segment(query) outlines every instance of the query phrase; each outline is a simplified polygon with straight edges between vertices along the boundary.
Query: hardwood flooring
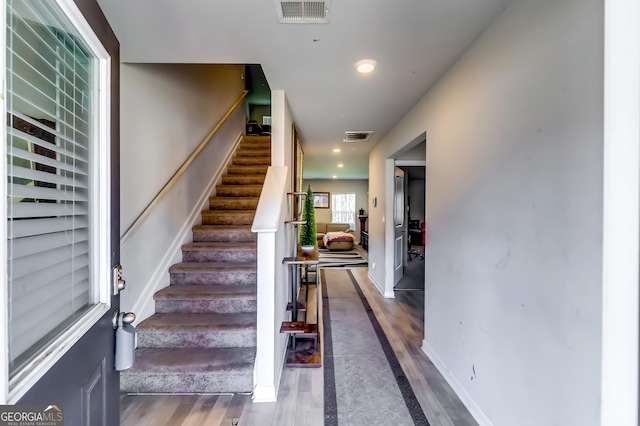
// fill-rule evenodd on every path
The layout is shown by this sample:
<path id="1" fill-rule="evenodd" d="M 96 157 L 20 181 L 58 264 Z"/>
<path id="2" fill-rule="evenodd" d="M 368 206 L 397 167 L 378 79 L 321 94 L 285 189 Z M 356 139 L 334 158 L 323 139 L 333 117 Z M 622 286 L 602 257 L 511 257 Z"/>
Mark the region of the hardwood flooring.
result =
<path id="1" fill-rule="evenodd" d="M 319 426 L 324 424 L 323 399 L 323 368 L 288 368 L 283 370 L 277 403 L 252 403 L 250 395 L 123 395 L 121 403 L 121 425 L 151 425 L 158 426 L 198 425 L 301 426 Z M 433 426 L 469 426 L 477 424 L 468 411 L 421 349 L 423 336 L 424 290 L 396 291 L 397 299 L 384 299 L 367 276 L 367 268 L 353 268 L 352 271 L 390 342 L 426 415 Z"/>

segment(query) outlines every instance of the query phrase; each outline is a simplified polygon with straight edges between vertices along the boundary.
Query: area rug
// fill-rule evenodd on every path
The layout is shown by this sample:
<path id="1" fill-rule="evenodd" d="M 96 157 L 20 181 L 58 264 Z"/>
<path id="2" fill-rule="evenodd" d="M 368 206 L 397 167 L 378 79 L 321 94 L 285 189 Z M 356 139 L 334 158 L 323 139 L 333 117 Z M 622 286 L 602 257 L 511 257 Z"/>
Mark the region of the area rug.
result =
<path id="1" fill-rule="evenodd" d="M 428 421 L 390 344 L 365 297 L 349 269 L 320 269 L 323 305 L 324 357 L 324 402 L 325 426 L 390 425 L 413 425 L 428 426 Z"/>
<path id="2" fill-rule="evenodd" d="M 333 251 L 326 249 L 319 249 L 319 267 L 366 267 L 368 264 L 366 259 L 356 250 L 337 251 Z"/>

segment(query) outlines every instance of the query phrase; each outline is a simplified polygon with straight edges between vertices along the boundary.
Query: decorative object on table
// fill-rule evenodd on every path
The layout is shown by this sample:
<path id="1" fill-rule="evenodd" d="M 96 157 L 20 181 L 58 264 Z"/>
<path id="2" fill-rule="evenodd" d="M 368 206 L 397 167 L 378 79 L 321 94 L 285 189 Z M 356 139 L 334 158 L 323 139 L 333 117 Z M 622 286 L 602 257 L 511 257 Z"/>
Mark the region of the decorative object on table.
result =
<path id="1" fill-rule="evenodd" d="M 303 206 L 303 221 L 307 221 L 301 226 L 301 231 L 300 242 L 302 250 L 306 252 L 313 251 L 316 245 L 316 227 L 315 218 L 314 195 L 309 184 Z"/>
<path id="2" fill-rule="evenodd" d="M 365 211 L 364 208 L 360 208 L 359 212 L 359 216 L 363 216 L 365 215 Z"/>

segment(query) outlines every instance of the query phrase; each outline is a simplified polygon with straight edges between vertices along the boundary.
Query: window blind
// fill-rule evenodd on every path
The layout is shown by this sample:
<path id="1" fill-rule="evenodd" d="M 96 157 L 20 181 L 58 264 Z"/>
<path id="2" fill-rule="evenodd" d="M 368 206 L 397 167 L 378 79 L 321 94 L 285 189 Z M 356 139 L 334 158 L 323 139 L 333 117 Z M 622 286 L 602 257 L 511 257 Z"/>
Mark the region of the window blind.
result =
<path id="1" fill-rule="evenodd" d="M 92 91 L 95 85 L 94 60 L 69 21 L 54 2 L 33 0 L 7 0 L 7 49 L 6 53 L 7 111 L 7 209 L 9 313 L 9 342 L 10 376 L 14 375 L 49 342 L 98 301 L 92 281 L 92 202 L 93 194 L 91 182 L 92 162 Z"/>

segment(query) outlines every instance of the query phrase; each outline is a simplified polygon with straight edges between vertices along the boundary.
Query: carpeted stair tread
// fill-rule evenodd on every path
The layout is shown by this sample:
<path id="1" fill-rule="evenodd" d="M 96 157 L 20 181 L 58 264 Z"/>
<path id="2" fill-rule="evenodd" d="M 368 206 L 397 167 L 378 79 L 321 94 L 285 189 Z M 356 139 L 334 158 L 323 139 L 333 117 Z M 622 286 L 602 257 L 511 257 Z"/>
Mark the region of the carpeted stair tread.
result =
<path id="1" fill-rule="evenodd" d="M 250 157 L 234 157 L 232 161 L 232 165 L 270 165 L 271 160 L 270 156 L 266 157 Z"/>
<path id="2" fill-rule="evenodd" d="M 192 329 L 196 328 L 207 329 L 239 329 L 252 328 L 256 326 L 256 315 L 252 313 L 220 314 L 216 313 L 199 314 L 187 313 L 168 313 L 166 314 L 156 314 L 146 319 L 137 325 L 137 330 L 140 334 L 147 330 L 160 329 Z"/>
<path id="3" fill-rule="evenodd" d="M 251 175 L 256 174 L 266 174 L 267 170 L 269 166 L 267 165 L 235 165 L 231 164 L 227 169 L 227 174 L 240 174 L 244 175 L 251 174 Z"/>
<path id="4" fill-rule="evenodd" d="M 197 225 L 192 228 L 193 240 L 195 242 L 208 241 L 217 241 L 222 242 L 226 241 L 247 242 L 257 241 L 257 234 L 251 231 L 251 224 L 243 225 L 208 225 Z"/>
<path id="5" fill-rule="evenodd" d="M 171 285 L 229 285 L 256 284 L 256 279 L 257 269 L 256 262 L 239 263 L 221 262 L 185 262 L 172 265 L 169 269 Z"/>
<path id="6" fill-rule="evenodd" d="M 253 242 L 194 242 L 182 245 L 183 262 L 247 262 L 256 261 L 257 252 L 257 243 Z"/>
<path id="7" fill-rule="evenodd" d="M 251 225 L 253 222 L 255 214 L 255 210 L 206 210 L 201 212 L 202 224 L 207 225 Z"/>
<path id="8" fill-rule="evenodd" d="M 239 285 L 235 286 L 168 286 L 158 291 L 154 296 L 156 304 L 156 313 L 215 313 L 256 312 L 257 298 L 256 285 Z"/>
<path id="9" fill-rule="evenodd" d="M 218 196 L 231 197 L 229 196 L 248 197 L 259 197 L 261 193 L 263 185 L 232 185 L 220 184 L 216 186 L 216 195 Z"/>
<path id="10" fill-rule="evenodd" d="M 256 313 L 163 313 L 153 315 L 140 323 L 137 327 L 137 341 L 139 347 L 251 347 L 256 345 Z"/>
<path id="11" fill-rule="evenodd" d="M 271 140 L 261 140 L 257 141 L 255 140 L 245 139 L 240 142 L 240 149 L 266 149 L 271 150 Z"/>
<path id="12" fill-rule="evenodd" d="M 253 271 L 255 272 L 256 268 L 255 262 L 234 263 L 220 262 L 183 262 L 172 265 L 169 269 L 169 272 L 180 271 L 178 270 L 191 271 L 206 271 L 214 269 L 227 270 L 231 270 L 236 269 L 240 270 Z"/>
<path id="13" fill-rule="evenodd" d="M 196 393 L 251 392 L 253 385 L 253 374 L 255 358 L 255 348 L 139 348 L 136 352 L 136 360 L 132 368 L 121 373 L 121 389 L 127 392 L 166 393 Z"/>
<path id="14" fill-rule="evenodd" d="M 187 373 L 192 372 L 205 373 L 215 371 L 231 371 L 243 369 L 250 365 L 252 370 L 255 357 L 255 349 L 245 348 L 141 348 L 136 354 L 136 360 L 132 368 L 126 372 L 168 372 Z"/>
<path id="15" fill-rule="evenodd" d="M 259 201 L 259 197 L 245 197 L 223 196 L 213 196 L 209 198 L 209 208 L 212 210 L 224 209 L 229 210 L 255 210 Z"/>
<path id="16" fill-rule="evenodd" d="M 222 176 L 222 184 L 229 185 L 251 185 L 258 184 L 263 185 L 266 175 L 259 174 L 253 175 L 240 175 L 226 174 Z"/>

